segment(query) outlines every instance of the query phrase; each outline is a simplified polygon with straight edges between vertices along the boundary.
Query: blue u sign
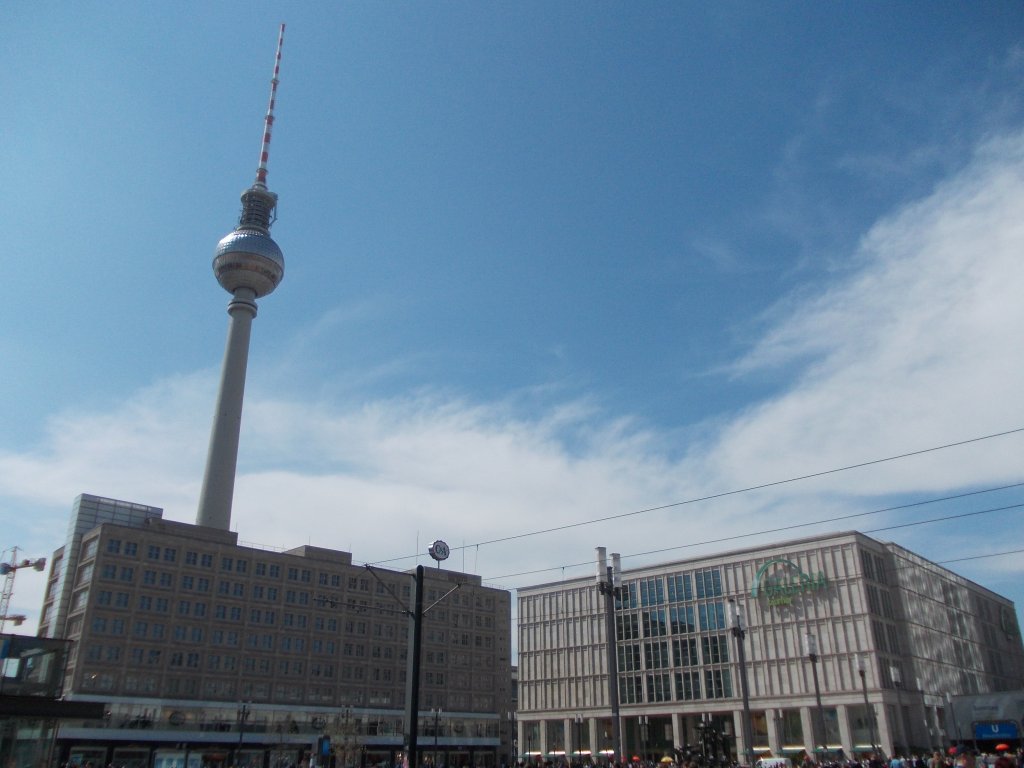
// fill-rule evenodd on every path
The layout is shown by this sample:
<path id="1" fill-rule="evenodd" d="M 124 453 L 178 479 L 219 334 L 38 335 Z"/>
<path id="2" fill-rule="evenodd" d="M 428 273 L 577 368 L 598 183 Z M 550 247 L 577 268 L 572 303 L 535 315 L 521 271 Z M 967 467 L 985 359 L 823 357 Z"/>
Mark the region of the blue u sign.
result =
<path id="1" fill-rule="evenodd" d="M 1011 721 L 998 721 L 994 722 L 974 722 L 974 738 L 978 740 L 995 740 L 1018 739 L 1019 730 L 1016 723 Z"/>

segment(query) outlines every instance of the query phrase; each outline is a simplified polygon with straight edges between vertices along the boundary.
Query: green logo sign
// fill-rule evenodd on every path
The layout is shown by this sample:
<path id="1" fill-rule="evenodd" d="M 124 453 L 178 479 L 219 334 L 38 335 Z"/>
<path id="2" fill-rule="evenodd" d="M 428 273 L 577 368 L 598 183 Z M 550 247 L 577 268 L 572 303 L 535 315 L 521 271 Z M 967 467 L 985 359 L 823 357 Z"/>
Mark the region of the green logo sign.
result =
<path id="1" fill-rule="evenodd" d="M 828 580 L 823 572 L 813 575 L 805 573 L 792 561 L 780 558 L 771 560 L 763 564 L 755 574 L 750 595 L 755 598 L 765 595 L 769 605 L 791 605 L 794 596 L 827 588 Z M 769 574 L 769 570 L 774 568 L 773 572 Z"/>

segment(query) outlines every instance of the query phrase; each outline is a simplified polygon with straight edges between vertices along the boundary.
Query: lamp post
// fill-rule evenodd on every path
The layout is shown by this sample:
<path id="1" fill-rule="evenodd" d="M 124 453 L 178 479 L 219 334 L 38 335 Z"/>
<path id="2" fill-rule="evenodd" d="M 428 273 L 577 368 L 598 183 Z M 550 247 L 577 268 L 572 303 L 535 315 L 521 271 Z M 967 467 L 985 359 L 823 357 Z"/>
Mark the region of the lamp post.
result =
<path id="1" fill-rule="evenodd" d="M 859 675 L 861 679 L 865 709 L 865 714 L 868 720 L 871 742 L 871 749 L 873 753 L 877 751 L 877 744 L 874 712 L 869 703 L 866 680 L 867 662 L 866 654 L 857 654 L 857 667 Z"/>
<path id="2" fill-rule="evenodd" d="M 638 719 L 642 746 L 641 759 L 645 763 L 647 760 L 647 750 L 649 731 L 649 719 L 647 715 L 641 715 Z"/>
<path id="3" fill-rule="evenodd" d="M 742 732 L 744 743 L 744 755 L 746 759 L 746 765 L 753 765 L 752 727 L 745 650 L 746 625 L 742 611 L 733 598 L 729 598 L 729 622 L 732 633 L 736 641 L 738 659 L 740 670 L 740 677 L 743 707 Z"/>
<path id="4" fill-rule="evenodd" d="M 576 732 L 576 740 L 577 748 L 580 754 L 580 761 L 582 764 L 583 756 L 583 747 L 582 730 L 583 716 L 580 712 L 574 715 L 574 728 Z"/>
<path id="5" fill-rule="evenodd" d="M 822 705 L 817 667 L 818 657 L 817 637 L 808 631 L 804 636 L 804 647 L 805 653 L 811 663 L 813 675 L 813 679 L 816 702 L 817 728 L 815 730 L 820 738 L 820 742 L 815 739 L 816 744 L 820 744 L 823 753 L 827 746 L 826 741 L 824 713 Z"/>
<path id="6" fill-rule="evenodd" d="M 434 719 L 434 762 L 435 766 L 438 765 L 438 742 L 439 718 L 442 713 L 442 708 L 438 707 L 430 709 Z"/>
<path id="7" fill-rule="evenodd" d="M 245 724 L 246 719 L 249 717 L 250 713 L 247 703 L 242 703 L 239 708 L 238 713 L 239 729 L 238 746 L 236 751 L 235 766 L 241 766 L 241 752 L 243 744 L 243 740 Z"/>
<path id="8" fill-rule="evenodd" d="M 598 592 L 606 598 L 606 625 L 607 647 L 608 691 L 612 723 L 613 759 L 622 759 L 622 741 L 617 673 L 615 610 L 614 601 L 622 595 L 620 557 L 618 553 L 611 553 L 611 565 L 607 562 L 606 547 L 597 547 L 597 582 Z"/>

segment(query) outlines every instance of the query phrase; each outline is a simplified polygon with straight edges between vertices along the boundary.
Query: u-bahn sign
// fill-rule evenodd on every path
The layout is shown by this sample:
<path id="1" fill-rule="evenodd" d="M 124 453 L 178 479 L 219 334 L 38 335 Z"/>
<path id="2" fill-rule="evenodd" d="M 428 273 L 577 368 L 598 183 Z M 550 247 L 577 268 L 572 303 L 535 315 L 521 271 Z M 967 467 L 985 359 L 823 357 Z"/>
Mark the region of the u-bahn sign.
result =
<path id="1" fill-rule="evenodd" d="M 824 573 L 810 574 L 803 572 L 792 560 L 777 558 L 764 563 L 755 574 L 751 589 L 751 596 L 755 599 L 765 595 L 768 605 L 791 605 L 794 597 L 805 593 L 823 590 L 828 587 L 828 579 Z"/>

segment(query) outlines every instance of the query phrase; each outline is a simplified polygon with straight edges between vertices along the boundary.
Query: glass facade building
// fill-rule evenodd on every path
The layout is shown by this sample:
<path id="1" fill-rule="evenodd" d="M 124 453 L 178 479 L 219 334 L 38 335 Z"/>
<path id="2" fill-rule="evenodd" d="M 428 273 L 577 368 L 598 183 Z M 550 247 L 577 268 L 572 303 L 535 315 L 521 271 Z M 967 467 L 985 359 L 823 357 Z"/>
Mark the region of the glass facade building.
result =
<path id="1" fill-rule="evenodd" d="M 734 756 L 789 755 L 825 750 L 853 755 L 879 747 L 888 752 L 939 747 L 955 740 L 947 719 L 946 695 L 1024 689 L 1024 654 L 1013 602 L 903 548 L 852 531 L 623 571 L 621 588 L 614 600 L 615 653 L 620 723 L 611 722 L 605 604 L 592 577 L 519 588 L 519 742 L 523 756 L 532 759 L 596 759 L 612 752 L 616 726 L 621 729 L 624 758 L 643 756 L 655 761 L 677 749 Z M 730 603 L 738 607 L 745 620 L 745 664 L 740 668 L 738 638 L 729 627 Z M 744 671 L 749 685 L 751 745 L 745 744 L 741 678 Z M 813 635 L 817 651 L 813 667 L 804 645 L 806 635 Z M 822 706 L 817 707 L 814 674 L 819 674 Z"/>

